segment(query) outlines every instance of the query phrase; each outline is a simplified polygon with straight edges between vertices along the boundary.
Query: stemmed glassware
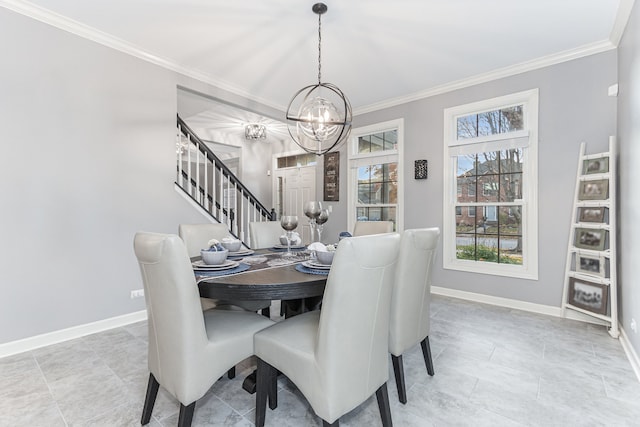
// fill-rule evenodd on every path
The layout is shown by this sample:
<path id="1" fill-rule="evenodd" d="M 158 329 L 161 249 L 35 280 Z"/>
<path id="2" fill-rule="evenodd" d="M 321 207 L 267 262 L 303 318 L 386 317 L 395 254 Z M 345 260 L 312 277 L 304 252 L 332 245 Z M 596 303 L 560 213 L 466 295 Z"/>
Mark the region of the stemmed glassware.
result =
<path id="1" fill-rule="evenodd" d="M 329 216 L 329 212 L 328 209 L 322 209 L 318 217 L 315 219 L 317 227 L 318 237 L 318 241 L 322 243 L 322 239 L 321 237 L 324 225 L 328 220 Z"/>
<path id="2" fill-rule="evenodd" d="M 292 231 L 296 229 L 298 225 L 298 216 L 285 215 L 281 217 L 281 227 L 286 231 L 287 243 L 287 252 L 282 256 L 293 256 L 293 253 L 291 251 L 291 235 Z"/>
<path id="3" fill-rule="evenodd" d="M 311 238 L 312 242 L 316 234 L 317 224 L 317 219 L 320 215 L 322 210 L 322 206 L 321 202 L 317 201 L 308 201 L 304 206 L 303 210 L 305 215 L 309 218 L 309 222 L 312 234 Z"/>

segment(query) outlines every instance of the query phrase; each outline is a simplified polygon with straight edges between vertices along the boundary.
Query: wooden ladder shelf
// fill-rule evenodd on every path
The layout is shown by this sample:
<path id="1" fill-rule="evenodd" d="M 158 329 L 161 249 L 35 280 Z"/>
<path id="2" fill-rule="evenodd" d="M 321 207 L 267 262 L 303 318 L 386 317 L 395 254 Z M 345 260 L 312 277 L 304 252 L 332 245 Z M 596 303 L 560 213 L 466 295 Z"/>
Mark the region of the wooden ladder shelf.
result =
<path id="1" fill-rule="evenodd" d="M 617 300 L 616 217 L 616 162 L 615 137 L 610 137 L 608 152 L 586 155 L 585 150 L 585 142 L 581 143 L 572 215 L 570 236 L 568 244 L 562 306 L 563 316 L 567 316 L 567 308 L 601 320 L 607 325 L 609 334 L 616 339 L 619 335 Z"/>

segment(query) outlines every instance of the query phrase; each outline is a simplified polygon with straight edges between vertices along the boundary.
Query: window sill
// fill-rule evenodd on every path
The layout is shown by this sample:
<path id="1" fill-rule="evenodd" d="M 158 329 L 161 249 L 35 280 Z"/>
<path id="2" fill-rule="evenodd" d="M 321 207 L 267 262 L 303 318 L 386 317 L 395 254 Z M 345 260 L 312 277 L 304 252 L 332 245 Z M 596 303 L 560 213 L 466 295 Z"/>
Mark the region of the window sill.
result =
<path id="1" fill-rule="evenodd" d="M 484 263 L 472 261 L 455 260 L 455 261 L 444 262 L 443 268 L 449 270 L 453 270 L 465 272 L 517 278 L 532 280 L 538 280 L 538 275 L 537 268 L 526 269 L 526 267 L 518 265 L 491 263 L 488 262 Z"/>

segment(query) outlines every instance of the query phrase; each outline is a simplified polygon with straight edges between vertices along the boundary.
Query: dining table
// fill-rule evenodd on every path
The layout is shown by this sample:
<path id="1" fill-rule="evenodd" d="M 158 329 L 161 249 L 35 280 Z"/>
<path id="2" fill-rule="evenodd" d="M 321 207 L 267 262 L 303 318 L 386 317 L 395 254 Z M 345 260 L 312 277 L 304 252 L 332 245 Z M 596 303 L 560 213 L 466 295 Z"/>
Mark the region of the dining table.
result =
<path id="1" fill-rule="evenodd" d="M 287 257 L 272 248 L 255 250 L 251 255 L 237 259 L 238 263 L 246 268 L 238 268 L 238 273 L 230 269 L 227 274 L 221 272 L 214 275 L 209 275 L 202 271 L 195 270 L 200 297 L 222 300 L 237 300 L 250 301 L 281 300 L 286 309 L 284 313 L 286 318 L 318 307 L 326 285 L 328 270 L 315 270 L 304 267 L 305 262 L 310 260 L 311 254 L 304 250 L 297 251 L 293 256 Z M 243 389 L 250 393 L 255 392 L 255 372 L 243 380 Z M 197 262 L 201 257 L 193 257 L 192 261 Z"/>

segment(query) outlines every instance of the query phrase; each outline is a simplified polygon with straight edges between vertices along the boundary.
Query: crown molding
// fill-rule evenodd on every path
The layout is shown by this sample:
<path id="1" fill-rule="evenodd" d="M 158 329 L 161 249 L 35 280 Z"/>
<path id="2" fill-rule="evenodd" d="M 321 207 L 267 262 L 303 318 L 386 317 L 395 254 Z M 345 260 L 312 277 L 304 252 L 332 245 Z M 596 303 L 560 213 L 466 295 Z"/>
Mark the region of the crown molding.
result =
<path id="1" fill-rule="evenodd" d="M 629 19 L 634 5 L 635 0 L 620 0 L 616 17 L 609 39 L 612 44 L 617 47 L 620 42 Z"/>
<path id="2" fill-rule="evenodd" d="M 0 0 L 0 6 L 81 37 L 130 55 L 245 98 L 284 112 L 285 107 L 251 94 L 225 81 L 215 78 L 208 73 L 182 66 L 168 59 L 144 50 L 123 40 L 61 15 L 23 0 Z M 403 96 L 386 100 L 354 109 L 354 116 L 388 108 L 426 98 L 538 69 L 614 49 L 619 43 L 632 10 L 635 0 L 621 0 L 614 26 L 609 39 L 551 55 L 524 62 L 492 71 Z"/>
<path id="3" fill-rule="evenodd" d="M 543 68 L 553 65 L 612 50 L 617 47 L 608 40 L 605 40 L 569 50 L 513 65 L 463 79 L 404 96 L 391 99 L 358 108 L 353 111 L 354 115 L 367 113 L 411 102 L 457 90 L 492 81 Z"/>
<path id="4" fill-rule="evenodd" d="M 270 101 L 255 96 L 227 82 L 214 78 L 210 74 L 194 69 L 184 67 L 168 59 L 144 50 L 130 43 L 94 28 L 26 1 L 22 0 L 0 0 L 0 6 L 49 25 L 78 36 L 170 70 L 203 82 L 237 95 L 275 109 L 284 111 L 284 106 L 277 105 Z"/>

